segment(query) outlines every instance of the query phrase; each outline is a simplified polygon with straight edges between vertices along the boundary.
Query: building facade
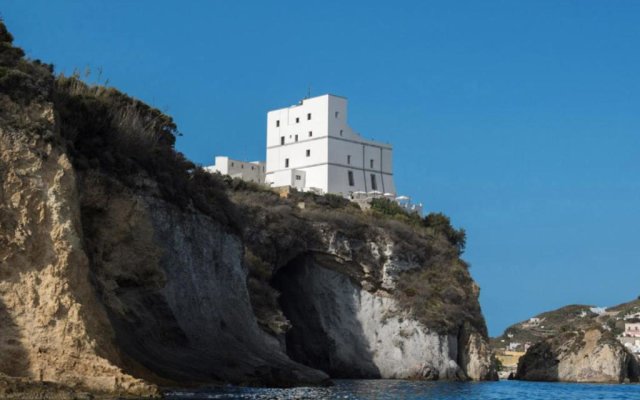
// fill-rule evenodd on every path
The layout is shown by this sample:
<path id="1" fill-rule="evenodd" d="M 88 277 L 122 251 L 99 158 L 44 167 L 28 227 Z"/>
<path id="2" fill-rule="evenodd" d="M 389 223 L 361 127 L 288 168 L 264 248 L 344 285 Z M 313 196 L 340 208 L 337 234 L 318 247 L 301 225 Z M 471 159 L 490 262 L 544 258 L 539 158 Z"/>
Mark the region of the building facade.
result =
<path id="1" fill-rule="evenodd" d="M 300 190 L 349 195 L 355 192 L 374 192 L 396 194 L 392 169 L 392 145 L 364 139 L 348 125 L 347 98 L 328 94 L 303 100 L 297 105 L 267 112 L 267 150 L 265 182 L 272 187 L 291 186 Z"/>
<path id="2" fill-rule="evenodd" d="M 218 172 L 224 175 L 228 175 L 234 178 L 238 178 L 247 181 L 261 184 L 265 182 L 265 163 L 259 161 L 249 162 L 237 160 L 224 156 L 215 156 L 215 164 L 212 166 L 205 167 L 205 170 L 213 173 Z"/>
<path id="3" fill-rule="evenodd" d="M 626 322 L 625 325 L 625 329 L 623 335 L 624 336 L 629 337 L 640 338 L 640 322 Z"/>

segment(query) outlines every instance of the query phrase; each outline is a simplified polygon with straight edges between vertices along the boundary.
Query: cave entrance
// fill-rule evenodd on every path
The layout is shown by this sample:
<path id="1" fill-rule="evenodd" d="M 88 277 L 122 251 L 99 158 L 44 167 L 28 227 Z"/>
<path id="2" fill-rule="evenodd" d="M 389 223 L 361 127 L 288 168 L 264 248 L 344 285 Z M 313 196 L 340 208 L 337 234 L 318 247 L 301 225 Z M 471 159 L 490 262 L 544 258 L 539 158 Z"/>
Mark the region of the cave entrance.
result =
<path id="1" fill-rule="evenodd" d="M 328 351 L 332 345 L 332 341 L 322 325 L 320 311 L 311 297 L 308 289 L 307 280 L 309 273 L 310 255 L 305 254 L 297 257 L 278 270 L 272 279 L 272 285 L 281 293 L 278 301 L 283 313 L 293 326 L 285 333 L 286 352 L 290 358 L 300 363 L 329 373 L 331 368 L 330 351 Z"/>
<path id="2" fill-rule="evenodd" d="M 356 314 L 357 306 L 354 299 L 358 298 L 360 289 L 353 285 L 347 276 L 319 265 L 311 254 L 304 254 L 294 259 L 275 273 L 272 279 L 272 285 L 280 292 L 279 303 L 284 315 L 293 325 L 285 335 L 286 353 L 293 360 L 310 367 L 322 370 L 334 378 L 380 378 L 380 373 L 373 361 L 371 352 Z"/>

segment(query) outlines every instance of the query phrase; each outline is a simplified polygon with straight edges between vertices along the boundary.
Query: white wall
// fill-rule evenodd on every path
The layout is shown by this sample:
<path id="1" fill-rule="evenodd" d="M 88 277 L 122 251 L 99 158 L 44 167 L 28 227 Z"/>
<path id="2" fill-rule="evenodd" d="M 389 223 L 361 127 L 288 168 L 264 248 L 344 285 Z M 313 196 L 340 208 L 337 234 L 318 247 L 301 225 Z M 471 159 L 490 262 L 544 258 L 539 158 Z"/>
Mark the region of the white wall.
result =
<path id="1" fill-rule="evenodd" d="M 269 112 L 267 116 L 267 146 L 266 181 L 274 187 L 295 184 L 290 180 L 292 176 L 281 172 L 285 170 L 298 169 L 306 172 L 305 188 L 318 188 L 325 192 L 347 194 L 354 191 L 372 191 L 371 182 L 371 174 L 376 174 L 377 191 L 395 193 L 392 172 L 391 145 L 364 139 L 348 125 L 347 99 L 329 94 L 317 97 L 303 100 L 301 104 Z M 350 186 L 348 180 L 348 170 L 354 171 L 354 185 Z M 309 130 L 313 134 L 309 138 Z M 307 157 L 307 149 L 311 153 Z M 286 159 L 290 160 L 287 167 Z"/>
<path id="2" fill-rule="evenodd" d="M 265 178 L 266 166 L 264 162 L 248 162 L 239 160 L 231 159 L 225 156 L 215 156 L 215 164 L 204 168 L 210 172 L 218 172 L 224 175 L 228 175 L 235 178 L 239 178 L 249 182 L 264 183 Z"/>

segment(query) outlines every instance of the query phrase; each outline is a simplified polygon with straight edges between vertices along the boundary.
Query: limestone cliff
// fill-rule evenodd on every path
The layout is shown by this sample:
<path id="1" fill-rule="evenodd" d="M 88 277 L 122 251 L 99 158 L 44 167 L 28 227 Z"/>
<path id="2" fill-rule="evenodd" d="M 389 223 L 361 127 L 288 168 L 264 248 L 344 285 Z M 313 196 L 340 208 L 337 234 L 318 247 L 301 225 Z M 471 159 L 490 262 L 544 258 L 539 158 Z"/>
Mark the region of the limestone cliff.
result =
<path id="1" fill-rule="evenodd" d="M 535 381 L 597 382 L 602 383 L 621 383 L 627 381 L 638 382 L 640 370 L 637 360 L 609 331 L 596 327 L 583 330 L 569 331 L 542 341 L 529 348 L 525 355 L 520 358 L 515 379 Z"/>
<path id="2" fill-rule="evenodd" d="M 456 249 L 439 234 L 432 235 L 420 228 L 393 219 L 363 213 L 346 200 L 335 198 L 326 199 L 308 194 L 294 194 L 286 201 L 271 192 L 239 189 L 232 193 L 232 200 L 242 208 L 242 213 L 251 223 L 245 225 L 245 244 L 251 256 L 249 264 L 254 285 L 258 287 L 261 279 L 277 289 L 280 308 L 276 314 L 257 310 L 269 332 L 278 337 L 288 355 L 298 362 L 323 370 L 333 377 L 444 379 L 496 379 L 492 355 L 486 336 L 486 329 L 477 301 L 478 291 Z M 271 329 L 284 319 L 288 329 Z M 264 293 L 255 288 L 250 294 L 264 297 Z"/>
<path id="3" fill-rule="evenodd" d="M 456 248 L 441 231 L 377 214 L 366 214 L 351 205 L 318 196 L 282 199 L 273 193 L 239 185 L 205 173 L 174 150 L 175 126 L 168 116 L 113 89 L 86 85 L 75 78 L 53 77 L 49 66 L 25 60 L 0 22 L 0 374 L 35 382 L 46 381 L 98 392 L 143 395 L 158 394 L 158 386 L 226 382 L 269 385 L 322 384 L 330 377 L 371 377 L 445 379 L 494 379 L 495 373 L 486 339 L 486 329 L 477 299 L 478 290 Z"/>

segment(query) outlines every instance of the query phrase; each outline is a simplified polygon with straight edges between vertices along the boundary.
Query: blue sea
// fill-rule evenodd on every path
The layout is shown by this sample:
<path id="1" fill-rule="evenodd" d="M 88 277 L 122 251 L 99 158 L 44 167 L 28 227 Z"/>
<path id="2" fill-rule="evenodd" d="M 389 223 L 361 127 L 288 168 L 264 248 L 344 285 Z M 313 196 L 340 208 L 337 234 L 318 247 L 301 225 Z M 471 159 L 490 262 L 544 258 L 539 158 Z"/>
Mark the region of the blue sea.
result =
<path id="1" fill-rule="evenodd" d="M 521 400 L 550 400 L 554 399 L 573 400 L 640 400 L 640 385 L 636 384 L 589 384 L 506 381 L 494 382 L 432 382 L 389 380 L 336 380 L 333 387 L 305 387 L 286 389 L 229 387 L 205 391 L 192 391 L 186 390 L 169 393 L 167 397 L 173 400 L 236 399 L 261 400 L 280 399 L 284 400 L 303 399 L 384 400 L 408 399 L 413 400 L 423 399 L 436 400 Z"/>

